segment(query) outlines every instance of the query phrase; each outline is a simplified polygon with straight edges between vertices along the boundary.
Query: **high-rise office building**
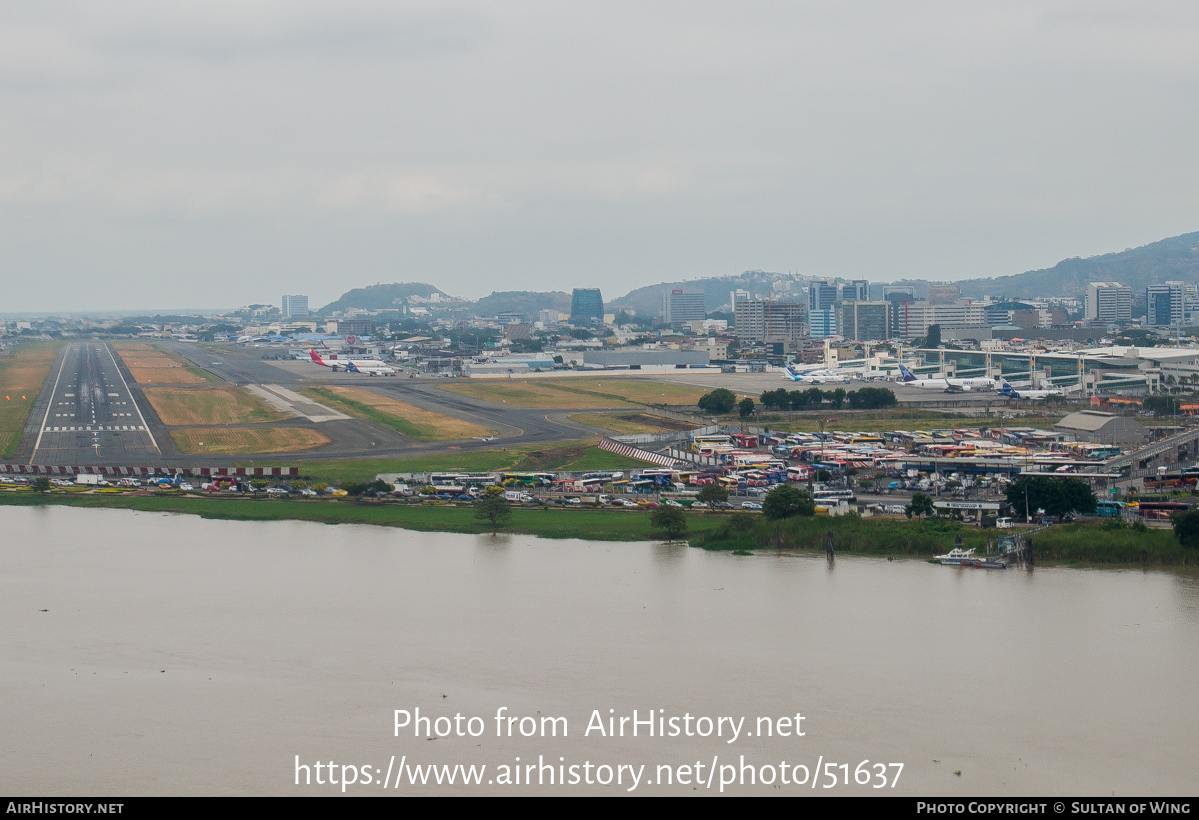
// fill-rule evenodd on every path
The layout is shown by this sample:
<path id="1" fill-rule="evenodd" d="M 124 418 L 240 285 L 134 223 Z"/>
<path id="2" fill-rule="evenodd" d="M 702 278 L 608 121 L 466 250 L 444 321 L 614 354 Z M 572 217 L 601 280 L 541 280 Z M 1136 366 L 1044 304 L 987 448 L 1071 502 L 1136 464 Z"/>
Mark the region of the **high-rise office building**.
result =
<path id="1" fill-rule="evenodd" d="M 783 344 L 785 349 L 793 349 L 801 342 L 804 332 L 804 306 L 800 303 L 769 300 L 737 299 L 734 313 L 734 324 L 737 337 L 744 341 L 758 341 L 770 344 Z"/>
<path id="2" fill-rule="evenodd" d="M 849 340 L 864 341 L 875 341 L 887 339 L 889 335 L 890 311 L 891 303 L 886 301 L 873 302 L 865 301 L 847 301 L 839 304 L 839 324 L 840 334 Z"/>
<path id="3" fill-rule="evenodd" d="M 810 311 L 809 315 L 810 335 L 814 338 L 825 338 L 838 335 L 838 320 L 837 311 L 833 306 L 822 310 Z"/>
<path id="4" fill-rule="evenodd" d="M 283 318 L 287 319 L 297 317 L 306 317 L 309 315 L 308 296 L 304 295 L 282 295 L 281 311 Z"/>
<path id="5" fill-rule="evenodd" d="M 869 301 L 869 285 L 868 280 L 853 280 L 841 286 L 841 301 Z"/>
<path id="6" fill-rule="evenodd" d="M 1185 302 L 1185 284 L 1177 281 L 1168 281 L 1161 284 L 1148 286 L 1146 290 L 1147 314 L 1146 324 L 1166 327 L 1179 326 L 1183 323 Z"/>
<path id="7" fill-rule="evenodd" d="M 681 289 L 674 289 L 663 293 L 663 318 L 665 323 L 672 325 L 681 324 L 693 321 L 701 321 L 706 318 L 705 303 L 705 296 L 703 292 L 686 292 Z"/>
<path id="8" fill-rule="evenodd" d="M 814 280 L 809 283 L 809 312 L 813 314 L 818 311 L 831 309 L 838 299 L 838 288 L 834 280 Z"/>
<path id="9" fill-rule="evenodd" d="M 1117 282 L 1090 282 L 1086 290 L 1084 304 L 1084 315 L 1087 320 L 1104 322 L 1110 325 L 1131 321 L 1132 303 L 1132 291 L 1130 287 Z"/>
<path id="10" fill-rule="evenodd" d="M 572 293 L 571 312 L 570 320 L 572 324 L 596 322 L 602 323 L 604 314 L 602 297 L 599 289 L 583 289 L 575 288 Z"/>
<path id="11" fill-rule="evenodd" d="M 902 338 L 909 338 L 905 335 L 906 325 L 906 305 L 916 302 L 916 292 L 914 286 L 897 286 L 892 285 L 883 287 L 883 300 L 889 304 L 888 331 L 889 337 Z"/>

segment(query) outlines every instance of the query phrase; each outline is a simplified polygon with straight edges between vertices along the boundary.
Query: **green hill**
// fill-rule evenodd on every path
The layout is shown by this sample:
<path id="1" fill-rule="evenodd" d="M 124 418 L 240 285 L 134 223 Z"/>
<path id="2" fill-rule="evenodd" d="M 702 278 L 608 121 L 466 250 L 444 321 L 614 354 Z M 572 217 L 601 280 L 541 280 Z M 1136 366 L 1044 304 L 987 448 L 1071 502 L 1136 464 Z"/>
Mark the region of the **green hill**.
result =
<path id="1" fill-rule="evenodd" d="M 413 295 L 424 297 L 441 292 L 438 288 L 424 283 L 394 283 L 392 284 L 378 284 L 361 288 L 355 288 L 343 294 L 338 300 L 323 307 L 317 312 L 326 316 L 334 311 L 355 308 L 369 310 L 380 310 L 395 309 L 401 300 Z"/>
<path id="2" fill-rule="evenodd" d="M 1199 279 L 1199 231 L 1161 240 L 1138 248 L 1086 258 L 1077 257 L 1064 260 L 1051 268 L 1031 271 L 1015 275 L 981 279 L 963 280 L 958 283 L 964 296 L 978 297 L 984 295 L 1029 298 L 1055 296 L 1082 297 L 1089 281 L 1116 281 L 1129 286 L 1135 291 L 1170 280 L 1193 282 Z"/>
<path id="3" fill-rule="evenodd" d="M 559 312 L 568 312 L 571 304 L 571 295 L 564 292 L 497 291 L 476 301 L 473 310 L 474 314 L 480 317 L 493 317 L 500 313 L 510 312 L 523 313 L 528 321 L 535 321 L 539 310 L 555 310 Z"/>
<path id="4" fill-rule="evenodd" d="M 691 292 L 702 290 L 705 295 L 705 308 L 709 313 L 729 303 L 730 291 L 740 289 L 763 294 L 770 292 L 772 281 L 787 277 L 780 274 L 761 271 L 748 271 L 738 276 L 715 277 L 681 282 L 661 283 L 638 288 L 621 297 L 605 302 L 605 311 L 634 310 L 640 316 L 653 316 L 661 312 L 663 295 L 676 287 Z"/>

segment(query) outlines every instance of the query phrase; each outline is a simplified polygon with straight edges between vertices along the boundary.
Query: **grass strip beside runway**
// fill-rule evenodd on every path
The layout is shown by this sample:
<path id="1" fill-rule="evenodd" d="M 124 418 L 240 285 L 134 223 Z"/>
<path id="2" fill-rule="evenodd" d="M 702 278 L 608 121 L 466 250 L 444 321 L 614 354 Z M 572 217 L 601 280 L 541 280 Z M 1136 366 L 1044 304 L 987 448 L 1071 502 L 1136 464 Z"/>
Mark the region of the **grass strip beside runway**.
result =
<path id="1" fill-rule="evenodd" d="M 0 356 L 0 458 L 11 458 L 15 452 L 34 405 L 56 359 L 60 343 L 36 343 L 14 347 Z"/>
<path id="2" fill-rule="evenodd" d="M 594 409 L 653 404 L 680 405 L 694 405 L 706 391 L 702 388 L 629 378 L 561 377 L 537 379 L 514 379 L 460 380 L 438 386 L 442 389 L 479 400 L 500 404 L 505 403 L 514 406 L 550 409 Z"/>
<path id="3" fill-rule="evenodd" d="M 645 467 L 646 463 L 601 450 L 591 441 L 480 450 L 440 450 L 424 455 L 405 458 L 341 459 L 278 462 L 266 460 L 261 463 L 247 462 L 245 466 L 298 466 L 303 476 L 311 480 L 331 483 L 371 481 L 380 473 L 462 472 L 567 470 L 580 471 Z"/>
<path id="4" fill-rule="evenodd" d="M 260 398 L 244 388 L 223 385 L 219 386 L 177 387 L 152 387 L 144 389 L 143 393 L 154 409 L 162 423 L 169 426 L 183 426 L 233 424 L 279 421 L 289 417 L 273 408 Z"/>
<path id="5" fill-rule="evenodd" d="M 111 346 L 124 363 L 136 383 L 141 384 L 197 384 L 223 381 L 218 377 L 197 367 L 184 359 L 147 343 L 115 343 Z"/>
<path id="6" fill-rule="evenodd" d="M 429 442 L 462 440 L 496 435 L 497 430 L 451 416 L 426 410 L 362 388 L 331 386 L 306 388 L 301 391 L 312 398 L 362 419 L 375 422 L 416 440 Z"/>
<path id="7" fill-rule="evenodd" d="M 706 420 L 698 418 L 694 423 L 637 412 L 593 412 L 572 414 L 567 417 L 573 421 L 624 435 L 650 433 L 685 431 L 706 425 Z"/>
<path id="8" fill-rule="evenodd" d="M 170 435 L 181 453 L 188 455 L 241 455 L 297 452 L 319 448 L 332 443 L 328 437 L 314 429 L 305 427 L 207 427 L 203 428 L 178 428 L 170 430 Z"/>

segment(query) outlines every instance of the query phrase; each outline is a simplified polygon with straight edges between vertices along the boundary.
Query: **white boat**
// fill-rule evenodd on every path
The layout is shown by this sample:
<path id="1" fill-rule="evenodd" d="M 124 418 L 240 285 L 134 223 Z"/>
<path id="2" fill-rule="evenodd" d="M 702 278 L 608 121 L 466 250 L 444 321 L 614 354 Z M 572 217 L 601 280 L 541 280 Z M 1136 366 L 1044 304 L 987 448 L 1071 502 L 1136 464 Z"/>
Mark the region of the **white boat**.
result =
<path id="1" fill-rule="evenodd" d="M 1006 562 L 1001 559 L 989 559 L 975 555 L 973 548 L 966 550 L 959 548 L 954 548 L 947 554 L 936 556 L 937 560 L 943 565 L 985 568 L 1006 568 Z"/>

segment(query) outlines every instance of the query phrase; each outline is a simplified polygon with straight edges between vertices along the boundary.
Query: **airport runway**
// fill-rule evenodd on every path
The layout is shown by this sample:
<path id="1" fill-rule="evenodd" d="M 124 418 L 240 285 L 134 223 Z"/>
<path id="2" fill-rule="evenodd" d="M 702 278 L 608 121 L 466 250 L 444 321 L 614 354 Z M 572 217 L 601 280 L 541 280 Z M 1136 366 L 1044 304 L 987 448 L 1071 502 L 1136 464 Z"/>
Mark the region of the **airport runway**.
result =
<path id="1" fill-rule="evenodd" d="M 49 465 L 146 465 L 161 462 L 163 454 L 154 434 L 109 345 L 99 342 L 66 344 L 51 371 L 26 429 L 26 438 L 34 438 L 27 463 Z"/>
<path id="2" fill-rule="evenodd" d="M 606 432 L 565 418 L 574 410 L 525 408 L 480 401 L 439 389 L 437 379 L 410 379 L 399 377 L 373 377 L 331 370 L 305 361 L 264 359 L 251 353 L 214 353 L 194 345 L 172 344 L 170 350 L 236 386 L 271 385 L 294 391 L 305 386 L 332 384 L 364 388 L 418 407 L 484 425 L 498 431 L 492 441 L 473 440 L 431 443 L 415 442 L 370 421 L 351 419 L 321 422 L 316 428 L 333 439 L 333 443 L 320 449 L 271 458 L 313 459 L 419 455 L 444 450 L 449 444 L 462 451 L 532 444 L 548 444 L 598 436 Z M 197 461 L 194 457 L 184 459 L 190 464 Z"/>

